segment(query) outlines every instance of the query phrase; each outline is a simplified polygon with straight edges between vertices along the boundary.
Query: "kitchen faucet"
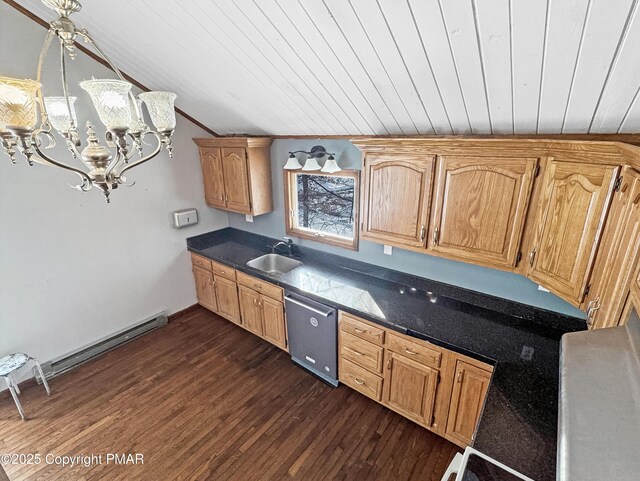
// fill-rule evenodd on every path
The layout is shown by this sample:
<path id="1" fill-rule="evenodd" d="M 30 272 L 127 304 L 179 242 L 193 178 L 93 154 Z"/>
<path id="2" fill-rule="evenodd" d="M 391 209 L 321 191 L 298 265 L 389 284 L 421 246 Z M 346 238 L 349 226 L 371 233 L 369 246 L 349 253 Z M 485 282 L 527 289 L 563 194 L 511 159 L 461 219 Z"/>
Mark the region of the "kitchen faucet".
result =
<path id="1" fill-rule="evenodd" d="M 271 247 L 272 253 L 275 253 L 276 249 L 281 245 L 287 247 L 289 257 L 293 256 L 294 252 L 294 247 L 293 240 L 289 237 L 284 236 L 283 241 L 281 241 L 269 247 Z"/>

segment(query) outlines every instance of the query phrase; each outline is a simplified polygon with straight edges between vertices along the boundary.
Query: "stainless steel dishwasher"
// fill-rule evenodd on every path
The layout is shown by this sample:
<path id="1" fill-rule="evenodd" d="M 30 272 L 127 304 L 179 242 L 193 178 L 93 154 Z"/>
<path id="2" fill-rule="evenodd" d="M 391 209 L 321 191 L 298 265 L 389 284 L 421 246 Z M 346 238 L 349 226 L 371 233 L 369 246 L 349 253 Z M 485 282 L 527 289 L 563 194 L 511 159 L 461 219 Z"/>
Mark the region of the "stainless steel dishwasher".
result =
<path id="1" fill-rule="evenodd" d="M 314 301 L 292 292 L 287 291 L 285 296 L 289 349 L 293 362 L 300 366 L 325 382 L 335 387 L 338 385 L 337 361 L 337 313 L 335 309 Z"/>

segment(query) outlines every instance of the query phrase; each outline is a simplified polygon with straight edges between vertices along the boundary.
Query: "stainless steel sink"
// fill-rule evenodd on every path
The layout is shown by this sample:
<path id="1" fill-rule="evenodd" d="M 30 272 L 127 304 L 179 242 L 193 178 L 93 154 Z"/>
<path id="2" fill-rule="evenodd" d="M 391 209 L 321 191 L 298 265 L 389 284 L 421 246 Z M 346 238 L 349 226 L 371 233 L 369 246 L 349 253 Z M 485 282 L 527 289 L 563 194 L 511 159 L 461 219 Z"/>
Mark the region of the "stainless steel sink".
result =
<path id="1" fill-rule="evenodd" d="M 294 259 L 277 254 L 265 254 L 246 263 L 248 266 L 265 272 L 272 275 L 280 275 L 288 272 L 302 265 L 302 262 Z"/>

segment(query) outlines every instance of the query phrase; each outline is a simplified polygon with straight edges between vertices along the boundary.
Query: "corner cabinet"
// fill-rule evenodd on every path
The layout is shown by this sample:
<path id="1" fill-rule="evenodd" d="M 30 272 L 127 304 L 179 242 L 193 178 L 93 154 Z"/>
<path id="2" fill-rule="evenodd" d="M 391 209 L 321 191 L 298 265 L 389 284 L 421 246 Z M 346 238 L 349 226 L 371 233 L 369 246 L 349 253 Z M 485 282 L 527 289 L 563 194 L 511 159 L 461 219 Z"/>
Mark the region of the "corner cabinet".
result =
<path id="1" fill-rule="evenodd" d="M 457 360 L 454 373 L 454 380 L 446 431 L 447 435 L 463 444 L 471 444 L 475 437 L 476 425 L 482 411 L 489 385 L 491 373 L 463 360 Z"/>
<path id="2" fill-rule="evenodd" d="M 199 148 L 204 183 L 205 199 L 209 206 L 234 212 L 255 215 L 264 214 L 273 210 L 273 199 L 271 179 L 270 148 L 272 142 L 271 138 L 218 137 L 205 139 L 201 138 L 194 139 Z"/>
<path id="3" fill-rule="evenodd" d="M 586 289 L 617 177 L 619 167 L 554 160 L 549 163 L 542 183 L 540 201 L 534 226 L 535 232 L 532 246 L 528 257 L 529 267 L 526 273 L 530 279 L 543 285 L 561 297 L 575 305 L 580 305 L 586 294 Z"/>
<path id="4" fill-rule="evenodd" d="M 508 268 L 516 265 L 520 256 L 520 244 L 535 174 L 539 158 L 447 156 L 439 157 L 437 175 L 430 250 L 453 258 L 493 267 Z"/>
<path id="5" fill-rule="evenodd" d="M 624 307 L 635 288 L 640 293 L 640 283 L 636 278 L 634 270 L 638 261 L 637 254 L 640 250 L 640 174 L 629 168 L 625 168 L 621 175 L 620 187 L 614 194 L 606 224 L 589 283 L 591 287 L 583 303 L 587 313 L 587 324 L 592 328 L 615 327 L 624 321 Z"/>
<path id="6" fill-rule="evenodd" d="M 428 225 L 435 160 L 435 155 L 384 155 L 372 154 L 366 156 L 364 166 L 365 172 L 363 189 L 361 235 L 362 239 L 393 245 L 420 247 L 424 247 Z"/>

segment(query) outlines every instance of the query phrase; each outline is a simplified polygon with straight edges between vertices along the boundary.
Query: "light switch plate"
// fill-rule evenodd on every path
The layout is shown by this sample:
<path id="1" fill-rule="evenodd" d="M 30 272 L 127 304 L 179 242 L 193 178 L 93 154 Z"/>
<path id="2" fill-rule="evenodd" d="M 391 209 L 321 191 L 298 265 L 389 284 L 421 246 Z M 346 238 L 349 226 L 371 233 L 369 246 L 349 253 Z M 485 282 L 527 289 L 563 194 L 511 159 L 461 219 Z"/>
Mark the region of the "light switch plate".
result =
<path id="1" fill-rule="evenodd" d="M 387 255 L 392 255 L 392 246 L 388 245 L 384 245 L 383 253 Z"/>
<path id="2" fill-rule="evenodd" d="M 246 214 L 245 217 L 246 222 L 251 222 L 252 224 L 253 220 L 253 215 L 249 214 Z"/>

